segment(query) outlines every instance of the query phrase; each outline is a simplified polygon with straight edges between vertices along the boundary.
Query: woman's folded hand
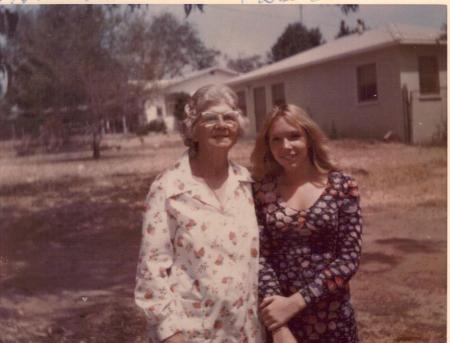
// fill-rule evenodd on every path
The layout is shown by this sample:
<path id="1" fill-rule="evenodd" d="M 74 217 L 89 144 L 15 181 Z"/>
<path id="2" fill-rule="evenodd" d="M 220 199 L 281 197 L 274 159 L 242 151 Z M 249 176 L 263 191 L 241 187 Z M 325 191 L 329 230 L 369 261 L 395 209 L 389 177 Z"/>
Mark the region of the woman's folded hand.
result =
<path id="1" fill-rule="evenodd" d="M 296 293 L 289 297 L 286 297 L 277 295 L 266 297 L 262 302 L 260 306 L 261 310 L 262 318 L 265 326 L 271 331 L 275 330 L 279 328 L 283 325 L 287 323 L 294 315 L 302 310 L 306 307 L 306 303 L 300 293 Z"/>

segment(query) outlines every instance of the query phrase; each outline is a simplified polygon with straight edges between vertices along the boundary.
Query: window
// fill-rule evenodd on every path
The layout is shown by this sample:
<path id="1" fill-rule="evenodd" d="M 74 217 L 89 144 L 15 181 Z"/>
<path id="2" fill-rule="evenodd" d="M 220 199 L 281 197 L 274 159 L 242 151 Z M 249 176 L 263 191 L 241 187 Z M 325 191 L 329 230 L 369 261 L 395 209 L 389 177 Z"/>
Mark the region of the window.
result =
<path id="1" fill-rule="evenodd" d="M 358 99 L 360 102 L 377 100 L 378 96 L 377 87 L 376 70 L 376 66 L 373 62 L 373 64 L 369 64 L 357 67 L 357 75 L 358 95 Z"/>
<path id="2" fill-rule="evenodd" d="M 247 109 L 246 100 L 245 91 L 239 91 L 236 93 L 238 97 L 238 105 L 239 109 L 241 109 L 243 115 L 246 116 L 247 116 Z"/>
<path id="3" fill-rule="evenodd" d="M 271 86 L 272 94 L 272 105 L 275 106 L 281 105 L 286 103 L 284 87 L 284 84 L 282 83 L 277 83 L 279 84 L 274 84 Z"/>
<path id="4" fill-rule="evenodd" d="M 422 94 L 439 93 L 440 89 L 439 78 L 438 62 L 436 56 L 419 56 L 419 79 L 420 93 Z"/>
<path id="5" fill-rule="evenodd" d="M 159 106 L 157 106 L 157 115 L 158 117 L 162 117 L 163 115 L 163 111 L 161 107 Z"/>

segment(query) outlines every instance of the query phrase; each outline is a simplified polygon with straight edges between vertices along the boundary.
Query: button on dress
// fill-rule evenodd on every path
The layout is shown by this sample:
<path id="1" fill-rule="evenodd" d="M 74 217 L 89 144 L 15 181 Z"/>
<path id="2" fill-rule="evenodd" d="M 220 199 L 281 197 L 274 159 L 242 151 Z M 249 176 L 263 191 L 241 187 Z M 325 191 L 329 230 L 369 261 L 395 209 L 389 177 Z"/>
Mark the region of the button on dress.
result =
<path id="1" fill-rule="evenodd" d="M 147 196 L 143 227 L 143 233 L 136 278 L 135 301 L 144 311 L 150 324 L 149 342 L 160 342 L 178 332 L 182 332 L 189 343 L 203 342 L 224 343 L 263 343 L 263 333 L 258 316 L 258 285 L 259 247 L 258 230 L 251 187 L 252 179 L 246 169 L 230 161 L 225 200 L 222 206 L 207 185 L 192 176 L 188 155 L 186 152 L 175 165 L 157 177 L 153 183 Z"/>
<path id="2" fill-rule="evenodd" d="M 298 210 L 290 208 L 277 193 L 277 178 L 267 178 L 254 184 L 254 194 L 257 216 L 260 227 L 260 245 L 261 249 L 259 283 L 260 299 L 272 295 L 289 296 L 299 291 L 307 304 L 306 308 L 291 319 L 287 324 L 299 342 L 306 343 L 353 343 L 358 341 L 354 311 L 350 302 L 349 281 L 357 270 L 360 261 L 362 228 L 358 188 L 354 179 L 340 171 L 329 172 L 327 186 L 315 203 L 307 210 Z"/>

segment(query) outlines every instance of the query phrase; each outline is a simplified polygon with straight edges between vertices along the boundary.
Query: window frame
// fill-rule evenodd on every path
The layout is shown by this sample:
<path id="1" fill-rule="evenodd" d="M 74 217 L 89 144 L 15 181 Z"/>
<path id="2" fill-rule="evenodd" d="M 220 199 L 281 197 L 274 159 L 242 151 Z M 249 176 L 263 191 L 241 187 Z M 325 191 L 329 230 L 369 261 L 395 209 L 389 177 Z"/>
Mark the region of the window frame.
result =
<path id="1" fill-rule="evenodd" d="M 360 104 L 376 103 L 379 99 L 378 82 L 377 71 L 377 67 L 375 62 L 370 62 L 372 63 L 367 63 L 356 66 L 356 90 L 357 102 Z M 374 70 L 372 71 L 374 80 L 367 81 L 362 79 L 363 77 L 367 79 L 371 77 L 371 76 L 364 75 L 361 73 L 366 72 L 364 68 L 372 68 L 373 66 Z M 370 87 L 374 87 L 375 88 L 371 90 Z M 375 94 L 371 96 L 370 93 Z"/>
<path id="2" fill-rule="evenodd" d="M 434 55 L 419 55 L 417 61 L 418 64 L 419 92 L 422 95 L 435 95 L 440 94 L 439 64 L 438 56 Z M 431 69 L 434 70 L 429 70 L 423 71 L 424 65 L 423 61 L 425 60 L 432 61 Z M 424 85 L 425 81 L 430 81 L 430 79 L 432 84 Z"/>

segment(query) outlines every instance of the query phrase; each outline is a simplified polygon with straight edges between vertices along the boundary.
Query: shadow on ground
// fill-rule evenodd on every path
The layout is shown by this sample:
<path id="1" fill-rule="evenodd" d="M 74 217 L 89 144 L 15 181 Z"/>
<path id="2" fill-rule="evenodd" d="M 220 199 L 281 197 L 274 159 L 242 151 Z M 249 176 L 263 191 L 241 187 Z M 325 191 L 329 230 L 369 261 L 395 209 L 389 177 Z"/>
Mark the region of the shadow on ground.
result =
<path id="1" fill-rule="evenodd" d="M 379 239 L 374 242 L 384 245 L 390 245 L 394 246 L 394 248 L 406 253 L 435 253 L 441 250 L 446 247 L 446 242 L 441 241 L 429 240 L 420 240 L 404 238 L 391 238 L 387 239 Z"/>
<path id="2" fill-rule="evenodd" d="M 0 196 L 14 196 L 19 203 L 21 197 L 33 196 L 37 199 L 36 207 L 27 209 L 23 206 L 9 206 L 2 211 L 0 249 L 3 261 L 0 277 L 0 317 L 9 319 L 2 338 L 4 343 L 39 342 L 139 342 L 145 333 L 145 322 L 140 312 L 135 308 L 132 295 L 141 231 L 141 218 L 142 204 L 149 186 L 154 176 L 148 178 L 118 175 L 108 180 L 110 184 L 98 186 L 91 179 L 71 178 L 50 182 L 25 183 L 0 189 Z M 21 326 L 39 313 L 47 319 L 47 324 L 34 328 L 27 326 L 28 334 L 20 336 Z M 17 325 L 15 332 L 10 325 Z"/>

